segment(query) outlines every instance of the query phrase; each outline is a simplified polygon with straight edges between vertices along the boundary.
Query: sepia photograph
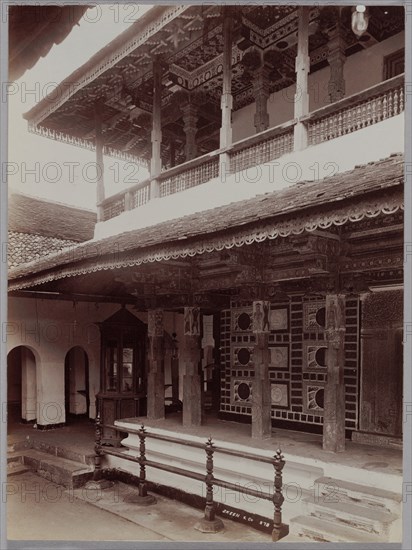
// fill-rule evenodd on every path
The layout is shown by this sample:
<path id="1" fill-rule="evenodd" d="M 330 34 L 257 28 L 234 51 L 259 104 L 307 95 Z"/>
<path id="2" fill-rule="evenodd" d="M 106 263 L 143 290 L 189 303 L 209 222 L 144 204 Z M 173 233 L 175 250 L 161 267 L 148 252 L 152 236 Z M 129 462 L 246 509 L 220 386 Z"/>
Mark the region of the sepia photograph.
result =
<path id="1" fill-rule="evenodd" d="M 411 177 L 409 104 L 411 93 L 409 58 L 412 9 L 406 2 L 376 1 L 360 5 L 348 2 L 192 2 L 188 3 L 2 3 L 2 163 L 2 357 L 2 535 L 8 548 L 74 548 L 95 542 L 128 543 L 132 549 L 164 548 L 274 548 L 330 548 L 329 543 L 410 546 L 411 478 L 409 461 L 411 429 L 409 284 L 411 242 L 406 178 Z"/>

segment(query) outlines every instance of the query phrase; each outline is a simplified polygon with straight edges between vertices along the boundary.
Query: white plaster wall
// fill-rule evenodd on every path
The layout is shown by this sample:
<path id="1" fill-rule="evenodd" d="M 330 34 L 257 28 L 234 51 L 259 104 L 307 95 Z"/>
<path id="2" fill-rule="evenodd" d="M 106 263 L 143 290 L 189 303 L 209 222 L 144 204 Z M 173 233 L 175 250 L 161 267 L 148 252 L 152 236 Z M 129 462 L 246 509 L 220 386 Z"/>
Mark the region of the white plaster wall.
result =
<path id="1" fill-rule="evenodd" d="M 74 307 L 72 302 L 55 300 L 22 298 L 10 297 L 9 302 L 9 313 L 8 322 L 2 325 L 2 338 L 7 344 L 8 353 L 17 346 L 24 345 L 34 352 L 35 360 L 35 380 L 31 386 L 36 389 L 36 395 L 30 394 L 27 403 L 37 402 L 37 412 L 28 419 L 37 418 L 37 424 L 46 425 L 65 422 L 65 379 L 64 375 L 66 354 L 71 350 L 76 364 L 71 391 L 75 403 L 71 412 L 78 414 L 85 411 L 86 404 L 84 397 L 77 393 L 77 389 L 84 389 L 84 377 L 82 349 L 87 353 L 89 364 L 89 390 L 90 406 L 89 415 L 92 420 L 96 416 L 95 401 L 100 388 L 100 332 L 96 323 L 104 321 L 121 307 L 117 304 L 99 304 L 80 302 Z M 164 326 L 169 335 L 176 331 L 181 356 L 179 388 L 182 392 L 182 368 L 184 356 L 183 314 L 165 312 Z M 170 383 L 170 366 L 171 350 L 166 348 L 165 369 L 166 383 Z M 144 322 L 147 322 L 147 313 L 137 311 L 128 305 L 129 311 Z"/>
<path id="2" fill-rule="evenodd" d="M 203 184 L 172 195 L 152 200 L 138 209 L 129 211 L 107 221 L 96 223 L 94 241 L 131 230 L 150 226 L 173 219 L 198 212 L 207 217 L 206 210 L 292 186 L 298 182 L 320 180 L 334 174 L 351 170 L 356 166 L 388 157 L 392 154 L 404 151 L 404 113 L 344 136 L 309 147 L 302 151 L 292 152 L 268 163 L 239 172 L 211 180 Z"/>
<path id="3" fill-rule="evenodd" d="M 22 414 L 22 418 L 28 421 L 35 420 L 37 416 L 37 383 L 36 360 L 32 352 L 26 348 L 22 348 L 22 361 L 21 365 L 22 373 L 22 392 L 21 396 Z"/>
<path id="4" fill-rule="evenodd" d="M 78 346 L 70 350 L 68 360 L 69 360 L 70 376 L 69 380 L 70 388 L 70 413 L 75 414 L 83 414 L 87 412 L 87 407 L 86 396 L 78 393 L 78 391 L 86 389 L 86 358 L 84 350 Z"/>
<path id="5" fill-rule="evenodd" d="M 8 322 L 2 325 L 2 337 L 7 346 L 8 352 L 21 344 L 33 351 L 36 361 L 37 409 L 37 423 L 43 425 L 55 424 L 65 422 L 64 383 L 64 372 L 65 358 L 68 351 L 75 346 L 81 346 L 89 357 L 90 417 L 95 418 L 95 396 L 99 390 L 100 372 L 100 332 L 95 323 L 103 320 L 115 312 L 120 307 L 115 304 L 100 304 L 97 310 L 94 303 L 77 303 L 75 309 L 72 303 L 67 301 L 45 300 L 11 297 L 9 301 L 9 313 Z"/>

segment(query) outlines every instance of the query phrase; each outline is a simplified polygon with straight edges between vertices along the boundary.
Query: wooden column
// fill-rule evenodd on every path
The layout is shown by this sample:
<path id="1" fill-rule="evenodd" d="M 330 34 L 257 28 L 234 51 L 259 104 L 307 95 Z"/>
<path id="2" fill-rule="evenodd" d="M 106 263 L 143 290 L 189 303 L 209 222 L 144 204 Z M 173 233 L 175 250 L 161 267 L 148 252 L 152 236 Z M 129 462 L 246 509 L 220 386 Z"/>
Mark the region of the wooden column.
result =
<path id="1" fill-rule="evenodd" d="M 330 77 L 328 85 L 328 89 L 329 99 L 331 103 L 342 99 L 345 95 L 344 65 L 346 61 L 345 48 L 340 21 L 338 20 L 336 27 L 330 34 L 328 58 L 327 59 L 330 66 Z"/>
<path id="2" fill-rule="evenodd" d="M 158 309 L 148 311 L 148 326 L 149 348 L 147 402 L 147 417 L 150 419 L 161 419 L 165 417 L 165 386 L 164 363 L 164 338 L 163 311 Z"/>
<path id="3" fill-rule="evenodd" d="M 190 160 L 196 157 L 197 153 L 196 135 L 197 131 L 197 120 L 198 122 L 197 106 L 191 103 L 186 103 L 181 109 L 183 113 L 184 130 L 186 139 L 185 148 L 185 155 L 186 161 Z"/>
<path id="4" fill-rule="evenodd" d="M 254 123 L 257 133 L 264 131 L 269 127 L 269 116 L 267 108 L 267 102 L 270 94 L 269 91 L 269 69 L 264 65 L 257 69 L 254 73 L 253 92 L 255 100 L 256 108 L 254 119 Z"/>
<path id="5" fill-rule="evenodd" d="M 271 389 L 269 377 L 269 364 L 270 360 L 269 343 L 269 327 L 264 321 L 264 310 L 269 307 L 269 302 L 257 301 L 253 303 L 253 328 L 255 335 L 255 343 L 253 359 L 255 375 L 253 380 L 252 397 L 252 437 L 260 439 L 271 437 Z"/>
<path id="6" fill-rule="evenodd" d="M 301 150 L 307 147 L 307 131 L 306 126 L 299 119 L 308 114 L 309 110 L 308 75 L 310 68 L 309 45 L 309 22 L 310 6 L 299 6 L 299 12 L 298 35 L 297 53 L 295 65 L 296 75 L 296 87 L 294 116 L 297 122 L 294 128 L 294 150 Z"/>
<path id="7" fill-rule="evenodd" d="M 223 77 L 221 103 L 221 109 L 222 119 L 220 133 L 220 148 L 224 149 L 228 147 L 232 144 L 232 124 L 231 120 L 233 104 L 233 97 L 231 92 L 232 70 L 232 44 L 233 22 L 228 6 L 224 6 L 223 9 L 225 14 L 223 22 L 223 40 L 224 44 L 223 55 Z M 220 175 L 226 175 L 229 171 L 229 166 L 230 160 L 228 154 L 224 153 L 220 157 Z"/>
<path id="8" fill-rule="evenodd" d="M 199 373 L 199 366 L 201 358 L 200 325 L 200 310 L 196 307 L 184 307 L 184 333 L 185 355 L 185 372 L 183 376 L 183 426 L 197 426 L 202 424 L 202 406 L 201 377 Z"/>
<path id="9" fill-rule="evenodd" d="M 150 170 L 150 174 L 152 178 L 150 196 L 152 198 L 159 197 L 159 183 L 155 178 L 160 175 L 162 166 L 161 155 L 162 130 L 161 127 L 161 106 L 162 76 L 162 67 L 159 59 L 155 58 L 153 61 L 153 100 L 152 123 L 151 142 L 152 146 L 152 150 Z"/>
<path id="10" fill-rule="evenodd" d="M 326 324 L 325 335 L 327 343 L 327 353 L 326 357 L 327 371 L 327 380 L 325 388 L 324 409 L 323 442 L 323 449 L 328 451 L 337 452 L 345 451 L 345 398 L 344 369 L 345 355 L 344 350 L 345 328 L 345 296 L 342 294 L 330 294 L 326 296 Z"/>
<path id="11" fill-rule="evenodd" d="M 176 338 L 176 333 L 172 333 L 173 341 L 173 347 L 171 361 L 171 370 L 172 392 L 172 403 L 178 403 L 179 399 L 179 355 L 178 342 Z"/>
<path id="12" fill-rule="evenodd" d="M 96 103 L 95 108 L 95 129 L 96 161 L 97 178 L 96 193 L 97 217 L 97 221 L 103 221 L 103 208 L 99 205 L 105 200 L 104 177 L 104 171 L 103 150 L 104 144 L 102 132 L 102 106 Z"/>

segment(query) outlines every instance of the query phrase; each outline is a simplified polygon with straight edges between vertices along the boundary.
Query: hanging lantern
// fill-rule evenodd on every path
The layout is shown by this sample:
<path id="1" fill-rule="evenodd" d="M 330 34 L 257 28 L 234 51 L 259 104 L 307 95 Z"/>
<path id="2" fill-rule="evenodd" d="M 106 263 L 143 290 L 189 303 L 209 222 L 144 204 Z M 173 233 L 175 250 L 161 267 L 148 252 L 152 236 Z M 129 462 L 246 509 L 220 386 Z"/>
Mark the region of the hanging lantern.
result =
<path id="1" fill-rule="evenodd" d="M 352 21 L 351 19 L 352 30 L 359 39 L 366 31 L 368 27 L 369 15 L 368 15 L 366 6 L 362 5 L 357 5 L 352 14 Z"/>

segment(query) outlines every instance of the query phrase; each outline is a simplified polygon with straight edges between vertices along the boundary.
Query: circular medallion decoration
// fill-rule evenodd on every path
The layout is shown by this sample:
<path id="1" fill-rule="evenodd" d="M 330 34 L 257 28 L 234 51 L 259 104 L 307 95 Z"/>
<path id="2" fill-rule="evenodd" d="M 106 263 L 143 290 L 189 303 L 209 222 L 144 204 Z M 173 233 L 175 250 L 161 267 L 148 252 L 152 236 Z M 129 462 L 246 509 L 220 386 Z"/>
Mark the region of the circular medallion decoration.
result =
<path id="1" fill-rule="evenodd" d="M 247 400 L 250 396 L 251 393 L 249 384 L 245 383 L 246 382 L 242 382 L 238 385 L 237 389 L 237 393 L 240 399 L 243 400 Z"/>
<path id="2" fill-rule="evenodd" d="M 325 307 L 322 307 L 318 309 L 316 313 L 316 321 L 319 326 L 324 328 L 326 325 L 326 311 Z"/>
<path id="3" fill-rule="evenodd" d="M 318 366 L 322 367 L 326 367 L 326 347 L 321 347 L 317 349 L 315 353 L 315 360 Z"/>
<path id="4" fill-rule="evenodd" d="M 249 350 L 246 348 L 242 348 L 238 350 L 237 355 L 238 360 L 241 365 L 246 365 L 249 363 L 251 355 Z"/>
<path id="5" fill-rule="evenodd" d="M 321 388 L 316 391 L 315 396 L 314 398 L 317 406 L 321 409 L 325 408 L 324 407 L 324 390 L 325 389 Z"/>
<path id="6" fill-rule="evenodd" d="M 237 320 L 238 327 L 242 330 L 247 330 L 250 328 L 251 324 L 251 320 L 250 315 L 244 312 L 239 315 L 239 316 Z"/>
<path id="7" fill-rule="evenodd" d="M 280 388 L 278 387 L 272 387 L 271 392 L 271 397 L 272 403 L 276 404 L 281 402 L 282 400 L 283 394 Z"/>

